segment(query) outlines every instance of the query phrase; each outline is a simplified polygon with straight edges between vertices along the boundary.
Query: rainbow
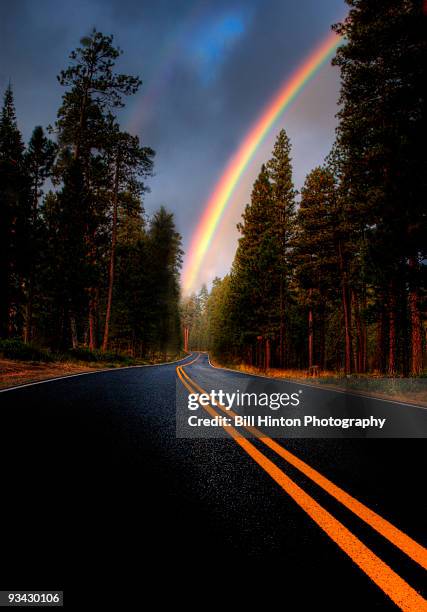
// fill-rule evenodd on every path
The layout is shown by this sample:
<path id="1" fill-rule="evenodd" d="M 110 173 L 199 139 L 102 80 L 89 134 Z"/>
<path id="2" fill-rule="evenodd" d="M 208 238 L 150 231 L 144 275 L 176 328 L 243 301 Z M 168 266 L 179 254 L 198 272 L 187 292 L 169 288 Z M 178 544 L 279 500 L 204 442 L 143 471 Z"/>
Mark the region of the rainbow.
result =
<path id="1" fill-rule="evenodd" d="M 189 252 L 183 274 L 183 288 L 184 294 L 190 292 L 194 285 L 205 256 L 213 240 L 217 227 L 239 181 L 249 164 L 257 149 L 271 129 L 277 119 L 291 103 L 309 81 L 331 56 L 339 44 L 342 38 L 332 32 L 309 56 L 304 62 L 282 86 L 263 111 L 240 145 L 238 149 L 228 163 L 221 177 L 205 205 L 203 214 L 191 240 Z"/>

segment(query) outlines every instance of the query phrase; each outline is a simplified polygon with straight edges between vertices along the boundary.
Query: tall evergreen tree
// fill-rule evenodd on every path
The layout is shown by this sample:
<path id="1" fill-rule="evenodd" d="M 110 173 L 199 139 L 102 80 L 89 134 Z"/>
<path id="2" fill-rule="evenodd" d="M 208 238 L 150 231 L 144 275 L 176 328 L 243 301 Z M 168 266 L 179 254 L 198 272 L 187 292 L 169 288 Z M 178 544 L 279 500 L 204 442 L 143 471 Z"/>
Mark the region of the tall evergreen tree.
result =
<path id="1" fill-rule="evenodd" d="M 235 358 L 236 347 L 233 342 L 235 335 L 235 328 L 233 319 L 236 313 L 233 307 L 230 280 L 230 276 L 226 275 L 223 279 L 217 278 L 213 279 L 212 288 L 207 303 L 207 310 L 209 337 L 208 347 L 214 355 L 226 360 Z M 241 349 L 240 345 L 237 349 Z"/>
<path id="2" fill-rule="evenodd" d="M 205 284 L 203 284 L 200 290 L 197 294 L 193 293 L 181 302 L 181 319 L 184 331 L 184 341 L 185 339 L 185 334 L 187 334 L 188 343 L 187 350 L 208 350 L 208 314 L 207 309 L 209 297 L 209 293 Z"/>
<path id="3" fill-rule="evenodd" d="M 93 283 L 93 269 L 90 258 L 90 245 L 86 239 L 86 229 L 89 224 L 90 207 L 81 164 L 78 160 L 72 160 L 65 173 L 63 187 L 58 194 L 49 194 L 44 203 L 42 213 L 48 239 L 46 258 L 48 263 L 44 281 L 50 312 L 47 319 L 49 338 L 49 344 L 67 350 L 71 345 L 76 349 L 79 335 L 84 336 L 86 331 L 84 315 L 87 311 L 87 301 L 86 288 Z"/>
<path id="4" fill-rule="evenodd" d="M 200 313 L 199 305 L 196 293 L 194 292 L 182 300 L 180 314 L 182 323 L 184 340 L 184 351 L 195 350 L 198 344 L 198 336 L 197 329 L 199 325 Z"/>
<path id="5" fill-rule="evenodd" d="M 42 189 L 48 177 L 50 177 L 56 153 L 56 146 L 50 139 L 46 137 L 41 126 L 35 126 L 25 154 L 25 165 L 29 176 L 31 187 L 32 215 L 35 221 L 38 213 L 39 201 L 42 194 Z"/>
<path id="6" fill-rule="evenodd" d="M 179 307 L 180 292 L 179 287 L 179 275 L 182 262 L 181 236 L 176 230 L 173 215 L 162 206 L 151 220 L 148 236 L 148 259 L 150 268 L 150 280 L 147 287 L 150 295 L 154 312 L 153 339 L 153 344 L 165 357 L 168 349 L 177 351 L 181 343 L 181 331 Z"/>
<path id="7" fill-rule="evenodd" d="M 113 38 L 93 29 L 91 35 L 81 40 L 81 46 L 70 54 L 71 65 L 61 72 L 58 78 L 60 84 L 66 88 L 55 126 L 61 153 L 57 169 L 58 174 L 66 172 L 70 158 L 79 163 L 83 178 L 84 199 L 88 207 L 87 224 L 84 230 L 84 238 L 88 246 L 89 263 L 93 268 L 92 278 L 95 282 L 87 286 L 89 332 L 89 345 L 92 350 L 97 346 L 98 337 L 99 283 L 99 245 L 103 240 L 103 234 L 109 207 L 104 191 L 110 180 L 108 164 L 105 163 L 104 156 L 111 144 L 111 126 L 114 122 L 114 112 L 124 105 L 123 98 L 137 92 L 141 82 L 139 77 L 114 72 L 114 66 L 117 59 L 121 54 L 121 50 L 113 45 Z"/>
<path id="8" fill-rule="evenodd" d="M 89 36 L 82 39 L 80 47 L 70 53 L 71 65 L 57 76 L 60 85 L 66 88 L 56 124 L 59 142 L 62 147 L 72 147 L 76 159 L 87 156 L 92 148 L 103 149 L 106 123 L 111 120 L 111 112 L 124 106 L 123 97 L 136 93 L 141 83 L 139 77 L 117 73 L 113 71 L 116 60 L 122 53 L 121 49 L 113 46 L 113 36 L 107 36 L 94 29 Z"/>
<path id="9" fill-rule="evenodd" d="M 113 126 L 107 150 L 107 157 L 109 162 L 112 187 L 111 194 L 111 244 L 109 261 L 107 302 L 103 340 L 103 350 L 107 350 L 109 334 L 109 326 L 111 317 L 114 281 L 119 206 L 120 193 L 125 190 L 136 198 L 140 198 L 146 189 L 144 179 L 152 173 L 154 151 L 150 148 L 141 146 L 138 137 L 119 130 L 118 126 Z"/>
<path id="10" fill-rule="evenodd" d="M 307 328 L 308 344 L 308 365 L 311 369 L 316 363 L 325 368 L 325 325 L 328 314 L 328 307 L 337 303 L 337 280 L 339 273 L 336 230 L 337 226 L 337 200 L 335 180 L 331 172 L 325 168 L 318 167 L 308 174 L 301 192 L 301 202 L 298 210 L 295 237 L 293 243 L 293 262 L 295 266 L 297 281 L 302 290 L 302 304 L 307 311 L 308 324 Z"/>
<path id="11" fill-rule="evenodd" d="M 421 155 L 426 124 L 426 104 L 425 85 L 427 74 L 427 46 L 425 34 L 426 18 L 422 2 L 402 0 L 371 2 L 367 0 L 346 0 L 351 9 L 346 20 L 334 28 L 347 40 L 338 50 L 335 62 L 341 69 L 341 90 L 338 135 L 343 189 L 346 194 L 348 213 L 358 222 L 360 234 L 367 238 L 366 264 L 378 295 L 379 309 L 385 304 L 387 335 L 388 372 L 405 371 L 408 338 L 406 313 L 409 308 L 412 363 L 412 373 L 419 374 L 422 364 L 420 293 L 425 292 L 423 265 L 425 259 L 427 227 L 424 200 L 427 172 L 425 155 Z"/>
<path id="12" fill-rule="evenodd" d="M 264 363 L 265 367 L 269 367 L 271 352 L 271 342 L 277 335 L 276 303 L 270 299 L 275 293 L 277 278 L 277 266 L 279 258 L 279 247 L 274 226 L 275 221 L 272 188 L 266 168 L 262 166 L 260 173 L 254 184 L 250 204 L 246 206 L 241 222 L 238 226 L 241 235 L 233 264 L 230 282 L 231 282 L 235 313 L 236 328 L 243 346 L 251 345 L 256 351 L 256 360 Z"/>
<path id="13" fill-rule="evenodd" d="M 24 145 L 17 125 L 12 88 L 9 83 L 4 95 L 4 101 L 0 118 L 0 298 L 0 337 L 20 333 L 22 320 L 22 304 L 23 298 L 21 288 L 27 265 L 26 251 L 28 228 L 29 198 L 28 182 L 25 170 L 24 159 Z"/>
<path id="14" fill-rule="evenodd" d="M 43 239 L 40 216 L 39 201 L 42 194 L 42 189 L 47 179 L 51 174 L 56 152 L 56 145 L 45 136 L 41 126 L 37 126 L 33 132 L 25 156 L 25 166 L 30 187 L 31 209 L 29 223 L 29 242 L 27 250 L 28 261 L 28 277 L 26 283 L 26 299 L 24 333 L 24 341 L 29 342 L 33 336 L 33 329 L 34 301 L 37 297 L 41 289 L 38 282 L 41 262 L 40 253 L 43 248 L 42 243 Z"/>
<path id="15" fill-rule="evenodd" d="M 151 347 L 151 337 L 153 321 L 153 316 L 149 286 L 150 275 L 146 226 L 140 199 L 131 193 L 121 192 L 118 204 L 117 242 L 116 250 L 115 281 L 113 287 L 113 296 L 114 308 L 111 313 L 109 341 L 109 346 L 119 350 L 123 350 L 139 356 L 146 355 Z"/>
<path id="16" fill-rule="evenodd" d="M 289 323 L 288 311 L 290 306 L 290 279 L 291 275 L 290 246 L 294 231 L 295 209 L 295 200 L 296 192 L 293 185 L 291 159 L 291 145 L 286 132 L 283 128 L 278 135 L 273 150 L 272 157 L 267 164 L 268 175 L 272 184 L 273 216 L 273 224 L 272 228 L 277 244 L 278 251 L 277 272 L 277 294 L 271 296 L 272 301 L 277 301 L 277 307 L 279 319 L 279 366 L 284 367 L 287 344 L 286 337 L 286 330 Z"/>

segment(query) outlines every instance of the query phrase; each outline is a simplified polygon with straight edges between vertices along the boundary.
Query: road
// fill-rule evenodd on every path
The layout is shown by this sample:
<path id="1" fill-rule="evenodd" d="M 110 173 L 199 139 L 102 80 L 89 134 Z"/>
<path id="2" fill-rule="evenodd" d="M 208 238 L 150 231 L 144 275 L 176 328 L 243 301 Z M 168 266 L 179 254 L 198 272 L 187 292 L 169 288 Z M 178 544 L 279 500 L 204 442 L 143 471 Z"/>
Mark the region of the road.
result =
<path id="1" fill-rule="evenodd" d="M 316 438 L 288 437 L 281 439 L 233 436 L 223 428 L 210 428 L 212 434 L 184 437 L 180 424 L 186 418 L 188 393 L 216 389 L 253 389 L 259 382 L 246 375 L 212 368 L 205 355 L 192 355 L 179 364 L 118 370 L 68 378 L 0 393 L 2 489 L 2 589 L 62 589 L 67 609 L 115 605 L 114 609 L 138 609 L 154 594 L 158 606 L 170 603 L 229 605 L 232 601 L 245 606 L 262 596 L 263 605 L 279 603 L 288 610 L 301 609 L 314 596 L 321 609 L 425 610 L 425 577 L 426 515 L 425 494 L 426 447 L 423 439 L 379 438 Z M 346 415 L 387 412 L 402 423 L 407 418 L 422 425 L 425 413 L 413 407 L 354 397 L 345 400 Z M 325 412 L 336 405 L 337 394 L 304 386 L 304 408 Z M 293 382 L 261 383 L 279 385 L 282 392 L 299 392 Z M 207 410 L 221 411 L 217 405 L 193 411 L 214 418 Z"/>

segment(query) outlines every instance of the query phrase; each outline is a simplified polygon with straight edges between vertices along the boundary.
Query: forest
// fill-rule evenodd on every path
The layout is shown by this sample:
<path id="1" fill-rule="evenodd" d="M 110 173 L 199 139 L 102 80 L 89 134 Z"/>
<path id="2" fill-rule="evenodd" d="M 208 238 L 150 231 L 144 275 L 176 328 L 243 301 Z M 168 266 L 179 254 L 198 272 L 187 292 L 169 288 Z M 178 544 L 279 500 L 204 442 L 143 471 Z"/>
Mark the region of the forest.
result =
<path id="1" fill-rule="evenodd" d="M 63 96 L 55 121 L 47 129 L 36 125 L 28 144 L 24 144 L 18 125 L 11 82 L 6 89 L 0 119 L 0 344 L 5 354 L 24 353 L 22 343 L 37 356 L 37 347 L 54 353 L 67 352 L 75 356 L 122 353 L 138 357 L 162 357 L 179 354 L 181 342 L 179 302 L 179 275 L 182 259 L 181 238 L 176 229 L 173 215 L 163 207 L 148 218 L 144 211 L 143 198 L 148 188 L 147 181 L 153 171 L 154 150 L 120 127 L 119 118 L 127 98 L 136 94 L 142 82 L 139 77 L 115 72 L 122 51 L 114 45 L 113 38 L 93 30 L 70 55 L 68 64 L 57 77 Z"/>
<path id="2" fill-rule="evenodd" d="M 401 0 L 370 2 L 363 0 L 346 0 L 350 8 L 347 19 L 332 28 L 344 38 L 332 63 L 340 68 L 341 86 L 337 113 L 338 125 L 334 144 L 323 165 L 310 171 L 299 193 L 295 190 L 292 173 L 291 144 L 284 128 L 277 136 L 272 155 L 260 170 L 238 228 L 240 238 L 230 273 L 222 279 L 216 278 L 209 292 L 206 287 L 185 299 L 181 312 L 189 349 L 209 350 L 221 364 L 245 364 L 264 370 L 274 368 L 302 370 L 312 375 L 324 370 L 345 373 L 372 373 L 390 376 L 421 376 L 426 369 L 426 277 L 427 237 L 426 210 L 427 158 L 425 153 L 427 60 L 426 15 L 422 2 Z"/>
<path id="3" fill-rule="evenodd" d="M 69 56 L 68 63 L 56 78 L 63 98 L 51 126 L 36 126 L 28 143 L 24 143 L 15 109 L 12 81 L 5 90 L 0 122 L 0 349 L 37 355 L 38 348 L 57 354 L 125 355 L 153 359 L 176 355 L 182 350 L 209 350 L 219 362 L 247 364 L 262 369 L 297 369 L 314 375 L 320 371 L 419 377 L 426 369 L 426 279 L 427 233 L 426 210 L 427 164 L 425 155 L 427 58 L 426 17 L 422 2 L 348 0 L 348 18 L 332 27 L 343 39 L 332 62 L 340 69 L 341 82 L 335 142 L 323 165 L 311 170 L 299 192 L 294 187 L 291 144 L 284 128 L 279 132 L 271 156 L 260 170 L 238 228 L 240 236 L 230 274 L 186 298 L 180 297 L 181 240 L 172 213 L 163 207 L 149 217 L 144 211 L 144 197 L 154 165 L 154 150 L 120 127 L 119 118 L 127 100 L 137 93 L 142 83 L 139 77 L 114 71 L 122 53 L 111 37 L 93 30 Z"/>

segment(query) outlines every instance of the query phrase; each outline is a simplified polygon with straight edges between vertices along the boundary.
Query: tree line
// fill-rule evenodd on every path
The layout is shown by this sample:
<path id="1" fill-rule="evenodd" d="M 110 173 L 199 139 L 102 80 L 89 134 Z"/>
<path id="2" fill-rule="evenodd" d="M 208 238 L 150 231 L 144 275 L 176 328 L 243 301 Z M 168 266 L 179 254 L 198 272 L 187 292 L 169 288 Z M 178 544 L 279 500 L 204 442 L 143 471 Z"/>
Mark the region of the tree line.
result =
<path id="1" fill-rule="evenodd" d="M 36 126 L 26 147 L 18 127 L 11 84 L 6 88 L 0 122 L 0 339 L 13 338 L 57 350 L 78 349 L 124 351 L 135 356 L 176 352 L 180 349 L 181 333 L 179 306 L 179 273 L 182 259 L 181 238 L 176 229 L 173 215 L 162 207 L 148 220 L 143 207 L 143 197 L 148 188 L 146 182 L 153 170 L 154 151 L 119 126 L 119 114 L 127 98 L 136 94 L 141 84 L 140 77 L 115 72 L 115 65 L 122 52 L 113 42 L 113 37 L 93 30 L 69 56 L 69 64 L 58 76 L 58 83 L 64 90 L 55 123 L 46 130 Z"/>
<path id="2" fill-rule="evenodd" d="M 313 372 L 320 368 L 351 373 L 375 372 L 391 375 L 421 375 L 426 363 L 426 284 L 427 230 L 426 200 L 427 172 L 424 139 L 426 128 L 427 43 L 425 33 L 427 17 L 421 2 L 401 0 L 386 1 L 346 0 L 351 9 L 345 21 L 332 27 L 345 38 L 332 62 L 342 70 L 336 141 L 324 164 L 310 171 L 298 195 L 292 180 L 291 145 L 284 129 L 278 135 L 271 159 L 262 167 L 239 225 L 240 238 L 231 271 L 224 279 L 215 279 L 209 296 L 204 289 L 184 302 L 184 319 L 190 330 L 190 348 L 207 348 L 224 361 L 241 361 L 263 368 L 302 368 Z"/>

